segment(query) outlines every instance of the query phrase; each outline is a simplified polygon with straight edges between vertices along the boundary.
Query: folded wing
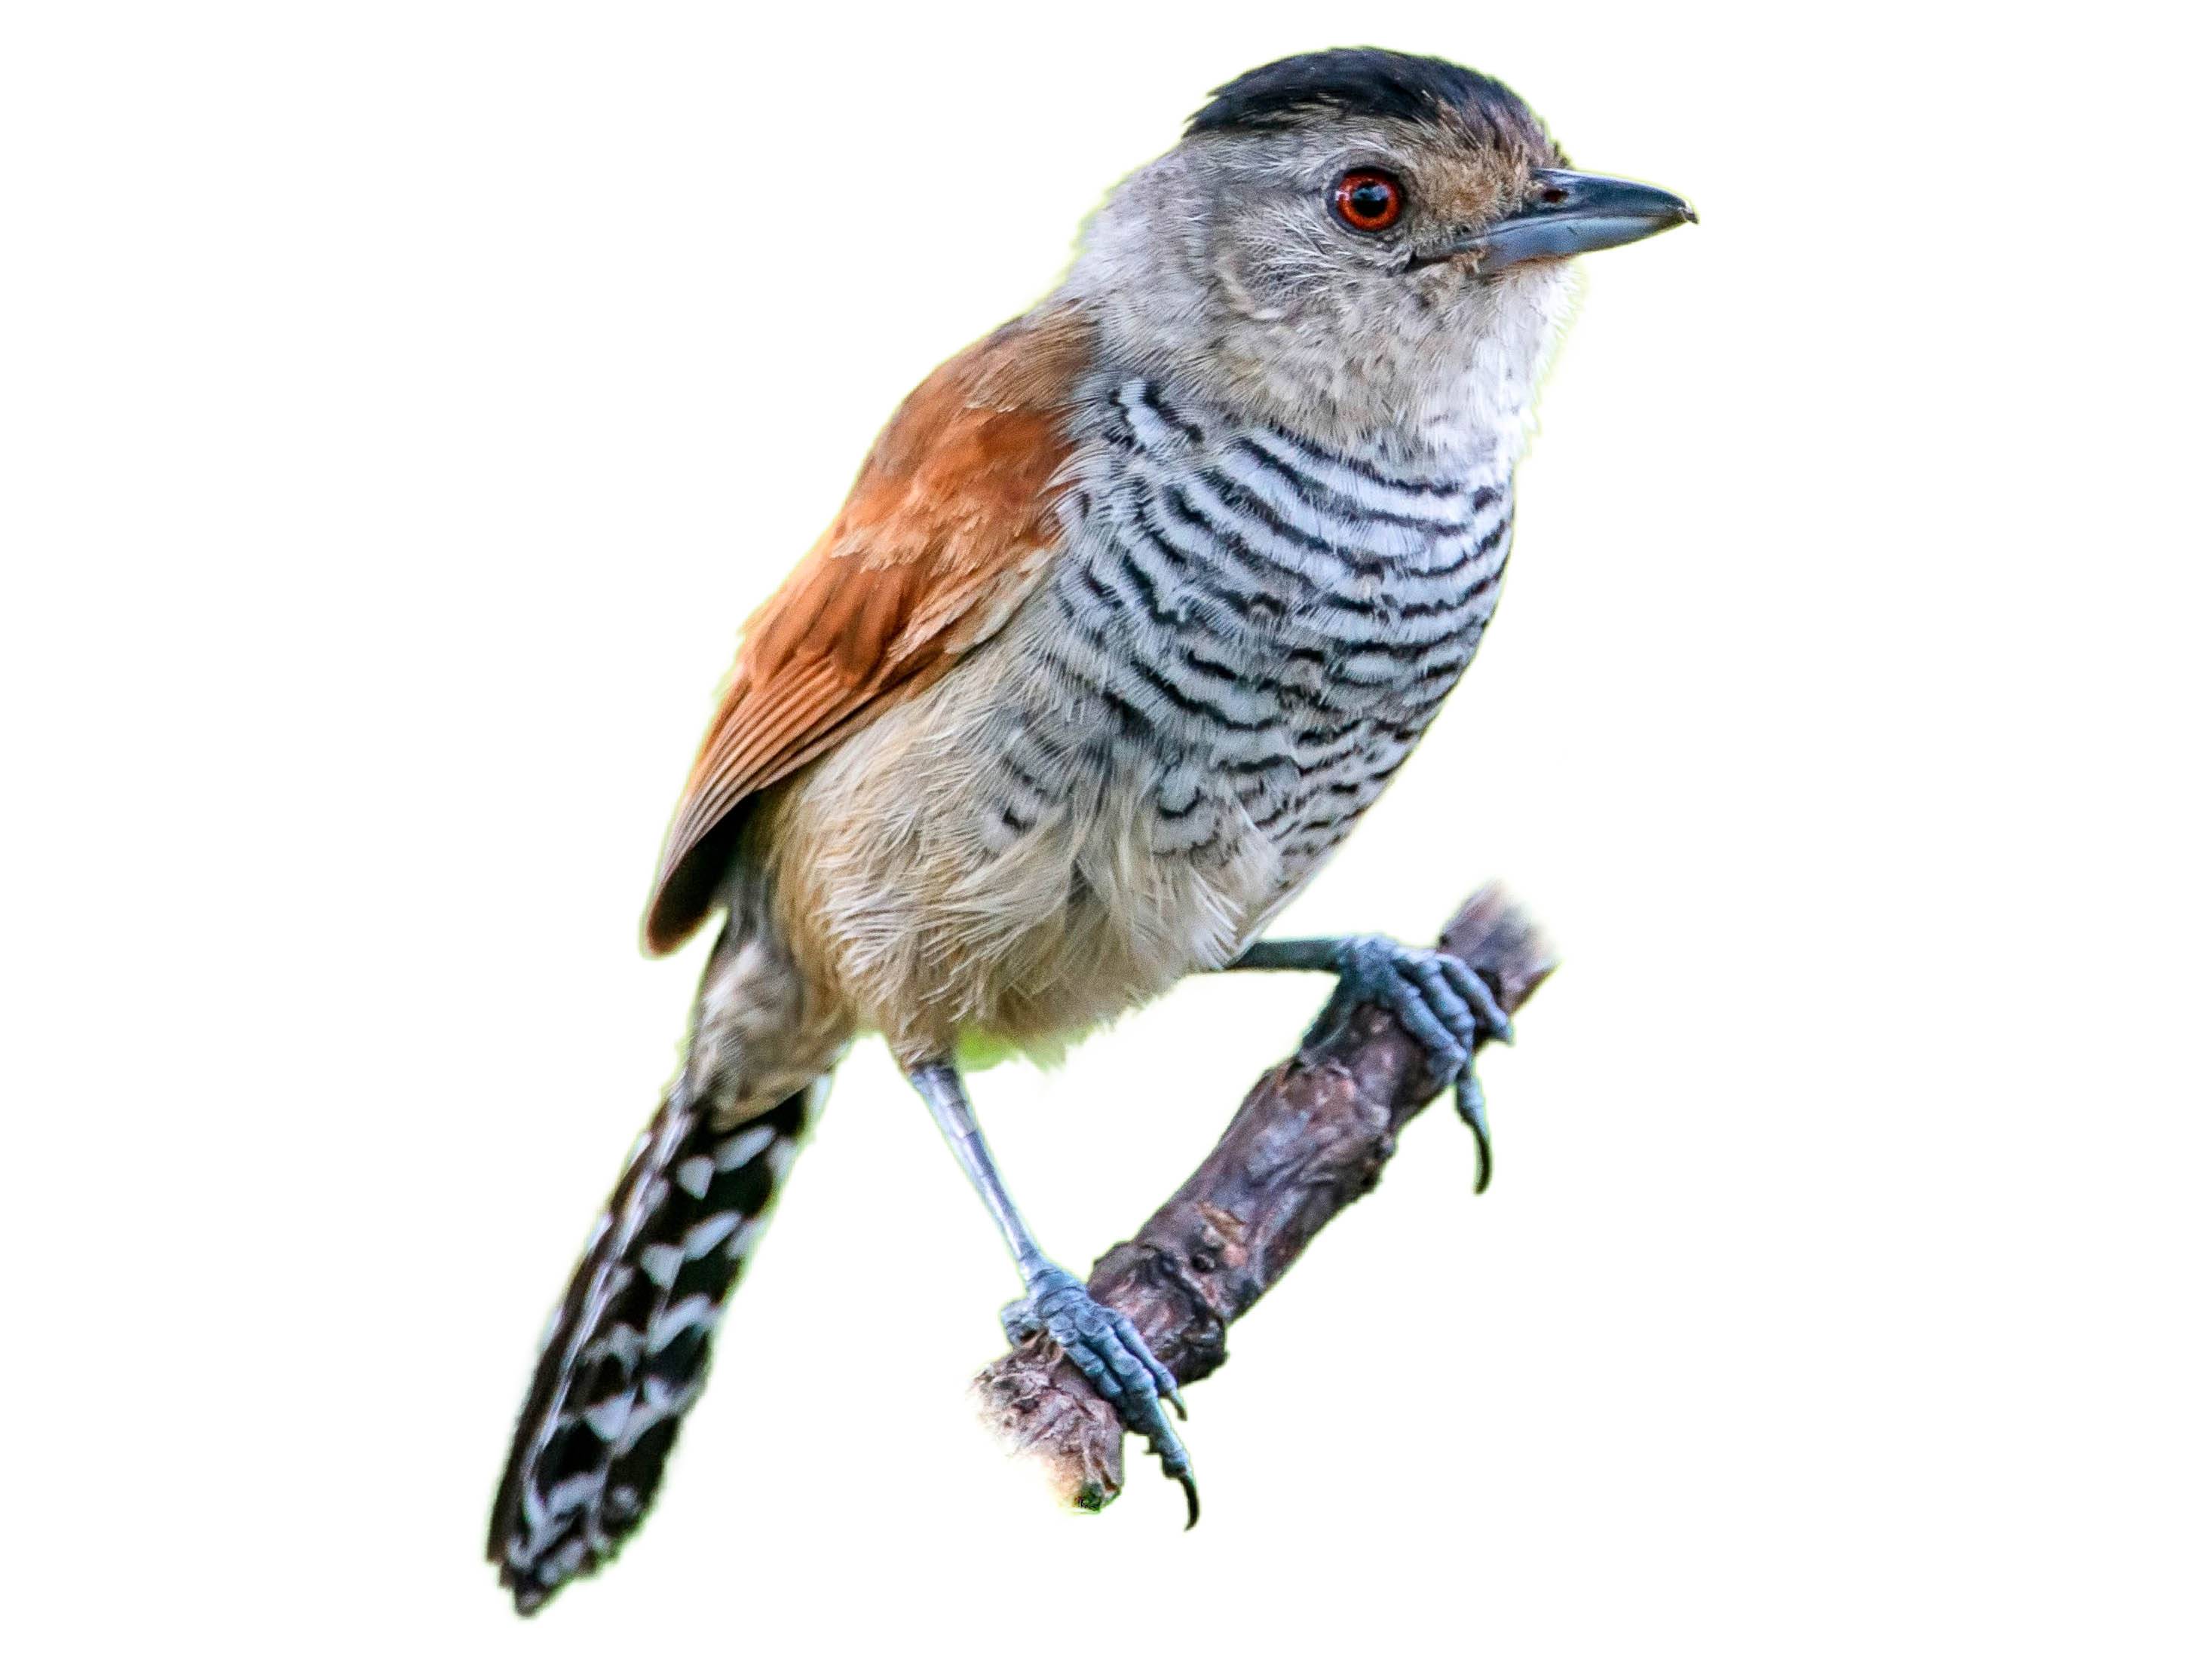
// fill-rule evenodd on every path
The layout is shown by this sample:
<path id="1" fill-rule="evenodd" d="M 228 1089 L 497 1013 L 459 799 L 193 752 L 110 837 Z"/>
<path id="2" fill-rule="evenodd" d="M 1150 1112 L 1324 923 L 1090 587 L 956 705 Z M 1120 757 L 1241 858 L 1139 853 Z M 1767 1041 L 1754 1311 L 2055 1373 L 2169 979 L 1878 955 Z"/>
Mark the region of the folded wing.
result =
<path id="1" fill-rule="evenodd" d="M 676 811 L 645 919 L 644 942 L 656 954 L 681 945 L 711 909 L 749 800 L 817 757 L 896 699 L 921 690 L 1000 628 L 1048 567 L 1060 542 L 1053 488 L 1070 448 L 1065 430 L 1070 389 L 1088 360 L 1089 334 L 1079 313 L 1064 309 L 1012 323 L 944 365 L 909 395 L 871 449 L 846 502 L 826 533 L 745 628 L 736 665 Z"/>

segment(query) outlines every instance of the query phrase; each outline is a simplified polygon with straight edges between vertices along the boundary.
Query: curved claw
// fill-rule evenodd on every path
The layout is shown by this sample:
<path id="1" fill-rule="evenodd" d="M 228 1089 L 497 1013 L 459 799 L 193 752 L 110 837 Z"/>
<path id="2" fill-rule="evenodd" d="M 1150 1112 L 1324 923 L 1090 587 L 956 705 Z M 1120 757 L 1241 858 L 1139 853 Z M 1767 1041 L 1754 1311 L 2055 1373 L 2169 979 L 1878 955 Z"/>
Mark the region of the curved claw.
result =
<path id="1" fill-rule="evenodd" d="M 1512 1023 L 1486 981 L 1471 967 L 1458 957 L 1439 951 L 1435 958 L 1476 1018 L 1482 1035 L 1510 1047 L 1516 1037 Z"/>
<path id="2" fill-rule="evenodd" d="M 1018 1347 L 1042 1329 L 1035 1316 L 1031 1303 L 1025 1297 L 1006 1304 L 1000 1311 L 1000 1321 L 1002 1331 L 1010 1347 Z"/>
<path id="3" fill-rule="evenodd" d="M 1188 1414 L 1173 1373 L 1158 1359 L 1127 1315 L 1097 1303 L 1073 1275 L 1058 1267 L 1047 1267 L 1033 1275 L 1021 1322 L 1049 1335 L 1111 1407 L 1128 1431 L 1142 1436 L 1166 1474 L 1183 1486 L 1189 1510 L 1188 1526 L 1196 1524 L 1198 1498 L 1188 1454 L 1161 1405 L 1164 1400 L 1187 1421 Z"/>
<path id="4" fill-rule="evenodd" d="M 1438 1088 L 1461 1073 L 1480 1042 L 1486 1038 L 1511 1043 L 1514 1027 L 1489 984 L 1465 962 L 1439 950 L 1409 947 L 1382 935 L 1361 935 L 1341 940 L 1332 955 L 1339 975 L 1340 997 L 1346 1001 L 1370 1001 L 1388 1008 L 1431 1057 L 1432 1076 Z"/>
<path id="5" fill-rule="evenodd" d="M 1486 1191 L 1494 1169 L 1494 1158 L 1486 1113 L 1486 1100 L 1470 1060 L 1455 1079 L 1455 1106 L 1458 1115 L 1470 1127 L 1475 1141 L 1476 1164 L 1474 1192 L 1478 1197 Z"/>
<path id="6" fill-rule="evenodd" d="M 1451 1085 L 1458 1115 L 1469 1125 L 1476 1141 L 1475 1193 L 1487 1190 L 1494 1164 L 1486 1103 L 1473 1069 L 1474 1054 L 1483 1040 L 1513 1043 L 1515 1030 L 1493 988 L 1468 963 L 1441 950 L 1411 947 L 1382 935 L 1365 934 L 1328 939 L 1264 942 L 1249 947 L 1233 966 L 1334 969 L 1337 988 L 1304 1041 L 1315 1047 L 1338 1029 L 1353 1006 L 1368 1003 L 1388 1010 L 1426 1054 L 1431 1092 Z"/>
<path id="7" fill-rule="evenodd" d="M 1154 1356 L 1128 1317 L 1116 1310 L 1104 1310 L 1115 1336 L 1119 1339 L 1124 1348 L 1147 1369 L 1159 1397 L 1171 1404 L 1181 1419 L 1187 1421 L 1188 1415 L 1174 1373 Z"/>

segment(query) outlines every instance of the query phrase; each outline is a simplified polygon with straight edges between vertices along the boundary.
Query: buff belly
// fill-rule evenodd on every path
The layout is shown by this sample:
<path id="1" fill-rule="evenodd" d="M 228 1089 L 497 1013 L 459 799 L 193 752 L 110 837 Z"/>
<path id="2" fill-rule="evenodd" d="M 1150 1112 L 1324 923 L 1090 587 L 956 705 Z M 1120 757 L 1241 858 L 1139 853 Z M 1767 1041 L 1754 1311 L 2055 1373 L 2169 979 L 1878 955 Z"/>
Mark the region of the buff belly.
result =
<path id="1" fill-rule="evenodd" d="M 1203 849 L 1176 848 L 1160 817 L 1162 780 L 1171 764 L 1103 731 L 1076 731 L 1025 682 L 1014 641 L 999 641 L 930 690 L 895 707 L 767 801 L 753 837 L 780 927 L 805 977 L 847 1006 L 860 1026 L 881 1031 L 902 1064 L 1006 1048 L 1051 1058 L 1072 1039 L 1161 994 L 1183 975 L 1225 963 L 1281 896 L 1282 858 L 1273 842 L 1255 830 L 1220 836 Z M 1026 741 L 1036 748 L 1042 793 L 1008 780 L 1008 747 Z"/>

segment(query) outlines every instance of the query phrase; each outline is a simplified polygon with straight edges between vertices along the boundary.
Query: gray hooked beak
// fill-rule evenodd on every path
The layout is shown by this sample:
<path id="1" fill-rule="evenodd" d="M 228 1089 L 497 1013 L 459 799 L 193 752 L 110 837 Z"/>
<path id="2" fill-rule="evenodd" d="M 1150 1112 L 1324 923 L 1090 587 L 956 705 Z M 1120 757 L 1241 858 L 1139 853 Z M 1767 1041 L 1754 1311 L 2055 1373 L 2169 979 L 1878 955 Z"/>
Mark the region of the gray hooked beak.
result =
<path id="1" fill-rule="evenodd" d="M 1419 266 L 1468 252 L 1476 256 L 1479 270 L 1486 276 L 1534 259 L 1564 258 L 1633 242 L 1698 219 L 1691 204 L 1670 192 L 1634 181 L 1558 169 L 1538 169 L 1531 173 L 1528 194 L 1519 210 L 1434 252 L 1419 254 L 1412 264 Z"/>

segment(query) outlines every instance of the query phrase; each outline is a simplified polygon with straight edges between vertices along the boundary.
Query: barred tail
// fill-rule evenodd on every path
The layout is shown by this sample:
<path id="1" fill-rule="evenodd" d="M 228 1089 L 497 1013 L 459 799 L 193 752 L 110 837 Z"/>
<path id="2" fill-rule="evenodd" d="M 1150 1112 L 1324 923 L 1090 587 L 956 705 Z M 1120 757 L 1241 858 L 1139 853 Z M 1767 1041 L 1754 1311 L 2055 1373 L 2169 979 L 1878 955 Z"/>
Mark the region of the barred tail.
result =
<path id="1" fill-rule="evenodd" d="M 487 1550 L 521 1613 L 532 1613 L 569 1579 L 596 1571 L 638 1527 L 654 1497 L 683 1418 L 705 1385 L 714 1331 L 828 1079 L 823 1079 L 767 1112 L 730 1127 L 720 1127 L 684 1079 L 677 1082 L 631 1157 L 549 1328 L 493 1510 Z"/>

